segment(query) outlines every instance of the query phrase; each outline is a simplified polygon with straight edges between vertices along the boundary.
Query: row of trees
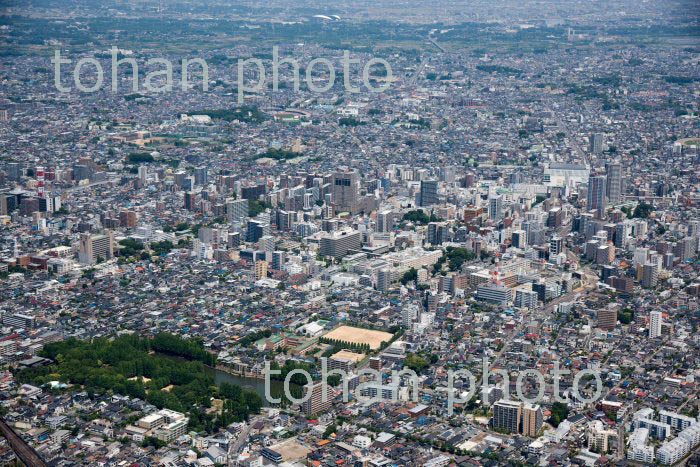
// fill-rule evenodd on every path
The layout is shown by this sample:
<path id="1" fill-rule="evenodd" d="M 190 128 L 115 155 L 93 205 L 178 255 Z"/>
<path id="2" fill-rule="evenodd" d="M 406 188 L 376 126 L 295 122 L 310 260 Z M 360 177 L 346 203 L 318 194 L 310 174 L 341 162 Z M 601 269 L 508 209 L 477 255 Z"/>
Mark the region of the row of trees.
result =
<path id="1" fill-rule="evenodd" d="M 318 339 L 320 343 L 332 345 L 338 349 L 346 349 L 358 352 L 365 353 L 369 353 L 371 349 L 370 345 L 366 343 L 358 343 L 322 337 Z"/>

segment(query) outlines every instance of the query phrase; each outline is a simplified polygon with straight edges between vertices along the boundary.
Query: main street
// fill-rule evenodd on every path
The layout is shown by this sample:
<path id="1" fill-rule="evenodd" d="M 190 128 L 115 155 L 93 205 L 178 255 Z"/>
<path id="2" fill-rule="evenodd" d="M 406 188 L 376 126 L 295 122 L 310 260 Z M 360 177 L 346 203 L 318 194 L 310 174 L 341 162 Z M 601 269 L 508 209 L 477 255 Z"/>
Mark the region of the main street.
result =
<path id="1" fill-rule="evenodd" d="M 237 440 L 233 443 L 229 445 L 228 454 L 228 465 L 231 466 L 236 465 L 235 459 L 237 456 L 238 452 L 243 445 L 248 439 L 249 434 L 256 422 L 263 417 L 254 417 L 246 423 L 244 427 L 239 434 Z"/>

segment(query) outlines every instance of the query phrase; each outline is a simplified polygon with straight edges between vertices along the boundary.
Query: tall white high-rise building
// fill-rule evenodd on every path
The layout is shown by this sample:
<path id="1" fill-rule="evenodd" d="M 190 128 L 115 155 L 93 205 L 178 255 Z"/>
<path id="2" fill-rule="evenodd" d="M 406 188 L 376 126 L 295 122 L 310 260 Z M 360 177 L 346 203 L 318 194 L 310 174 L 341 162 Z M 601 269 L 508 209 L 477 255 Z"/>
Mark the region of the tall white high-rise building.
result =
<path id="1" fill-rule="evenodd" d="M 606 168 L 607 184 L 606 188 L 607 200 L 609 204 L 619 204 L 622 200 L 622 173 L 621 164 L 617 163 L 607 163 Z"/>
<path id="2" fill-rule="evenodd" d="M 381 233 L 385 233 L 393 231 L 393 212 L 389 210 L 385 210 L 377 213 L 376 231 Z"/>
<path id="3" fill-rule="evenodd" d="M 661 333 L 663 318 L 662 312 L 658 311 L 651 311 L 649 321 L 649 337 L 652 338 L 660 337 Z"/>
<path id="4" fill-rule="evenodd" d="M 604 135 L 601 133 L 593 133 L 589 138 L 589 151 L 594 154 L 603 152 L 604 139 Z"/>
<path id="5" fill-rule="evenodd" d="M 503 202 L 503 198 L 499 195 L 489 199 L 489 209 L 488 213 L 489 215 L 489 219 L 493 220 L 500 221 L 502 217 Z"/>
<path id="6" fill-rule="evenodd" d="M 419 310 L 417 305 L 413 304 L 410 304 L 405 306 L 402 310 L 402 323 L 406 328 L 411 329 L 413 325 L 413 322 L 417 319 Z"/>
<path id="7" fill-rule="evenodd" d="M 138 177 L 141 183 L 144 184 L 147 182 L 148 174 L 148 170 L 146 166 L 144 165 L 140 165 L 138 169 Z"/>
<path id="8" fill-rule="evenodd" d="M 606 200 L 606 187 L 607 181 L 605 176 L 597 176 L 589 178 L 589 182 L 587 196 L 587 210 L 599 210 L 605 208 Z"/>

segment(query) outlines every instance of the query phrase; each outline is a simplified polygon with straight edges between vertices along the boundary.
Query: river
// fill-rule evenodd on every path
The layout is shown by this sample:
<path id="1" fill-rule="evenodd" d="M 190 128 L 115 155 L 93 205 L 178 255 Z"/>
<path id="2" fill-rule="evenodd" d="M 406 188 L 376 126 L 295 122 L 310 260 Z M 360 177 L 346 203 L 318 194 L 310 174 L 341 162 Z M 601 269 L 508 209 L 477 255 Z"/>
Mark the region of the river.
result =
<path id="1" fill-rule="evenodd" d="M 233 374 L 211 367 L 205 365 L 205 371 L 213 375 L 217 386 L 224 382 L 236 385 L 256 393 L 263 399 L 263 404 L 266 408 L 272 405 L 267 399 L 265 393 L 265 379 L 251 378 Z M 278 398 L 283 397 L 283 381 L 270 380 L 270 390 L 272 398 Z M 161 353 L 158 355 L 166 356 L 172 359 L 186 361 L 183 357 L 178 357 Z M 297 384 L 290 383 L 290 390 L 294 391 L 297 388 L 301 388 Z M 295 397 L 301 397 L 298 393 Z"/>
<path id="2" fill-rule="evenodd" d="M 269 407 L 277 404 L 271 404 L 267 399 L 265 393 L 265 379 L 251 378 L 232 374 L 215 368 L 207 367 L 207 371 L 211 372 L 214 376 L 215 382 L 217 386 L 224 382 L 243 387 L 243 388 L 254 392 L 261 396 L 264 407 Z M 284 397 L 283 390 L 284 385 L 282 381 L 270 380 L 270 390 L 272 398 L 279 398 Z M 290 390 L 294 391 L 297 388 L 302 388 L 299 386 L 290 382 Z M 296 398 L 301 396 L 297 393 Z"/>

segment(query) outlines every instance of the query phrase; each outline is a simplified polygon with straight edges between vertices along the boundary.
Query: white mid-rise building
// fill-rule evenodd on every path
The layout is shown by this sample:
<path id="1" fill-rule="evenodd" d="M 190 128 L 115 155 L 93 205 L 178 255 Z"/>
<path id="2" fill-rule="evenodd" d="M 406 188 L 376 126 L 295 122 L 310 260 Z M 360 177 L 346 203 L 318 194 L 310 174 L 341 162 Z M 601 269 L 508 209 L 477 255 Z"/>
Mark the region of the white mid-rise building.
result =
<path id="1" fill-rule="evenodd" d="M 657 459 L 661 464 L 668 465 L 674 464 L 683 458 L 690 451 L 690 446 L 687 440 L 678 437 L 662 445 L 663 446 L 657 450 Z"/>
<path id="2" fill-rule="evenodd" d="M 658 311 L 651 311 L 649 321 L 649 337 L 652 338 L 660 337 L 661 333 L 663 318 L 662 312 Z"/>
<path id="3" fill-rule="evenodd" d="M 680 414 L 664 410 L 659 411 L 659 420 L 663 423 L 665 423 L 669 425 L 673 428 L 680 431 L 684 430 L 690 426 L 695 424 L 699 421 L 694 418 Z"/>
<path id="4" fill-rule="evenodd" d="M 638 428 L 633 433 L 630 438 L 628 447 L 627 456 L 628 459 L 633 461 L 650 463 L 654 462 L 655 457 L 654 454 L 654 448 L 647 445 L 649 437 L 649 430 L 646 428 Z"/>
<path id="5" fill-rule="evenodd" d="M 368 449 L 372 442 L 371 438 L 362 435 L 358 435 L 353 438 L 353 440 L 352 445 L 360 449 Z"/>

